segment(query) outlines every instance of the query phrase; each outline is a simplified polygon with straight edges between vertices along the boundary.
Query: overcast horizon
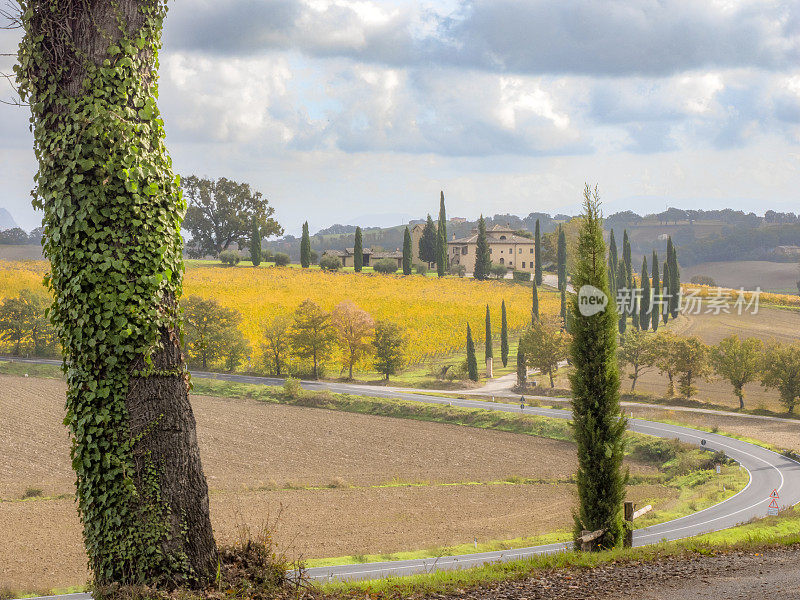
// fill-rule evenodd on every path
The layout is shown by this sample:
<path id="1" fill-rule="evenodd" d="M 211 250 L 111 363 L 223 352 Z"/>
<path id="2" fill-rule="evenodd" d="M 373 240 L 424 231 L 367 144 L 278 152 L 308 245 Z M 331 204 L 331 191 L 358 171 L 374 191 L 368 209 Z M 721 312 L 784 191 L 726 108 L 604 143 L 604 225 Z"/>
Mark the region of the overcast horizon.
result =
<path id="1" fill-rule="evenodd" d="M 480 214 L 577 213 L 584 182 L 598 185 L 606 214 L 629 209 L 642 214 L 677 208 L 800 211 L 800 3 L 785 1 L 579 1 L 571 2 L 495 0 L 186 0 L 169 5 L 160 60 L 160 105 L 176 174 L 243 180 L 268 197 L 287 233 L 297 234 L 304 219 L 314 232 L 335 223 L 375 225 L 383 218 L 436 216 L 440 189 L 446 192 L 448 215 L 474 219 Z M 41 216 L 31 209 L 29 194 L 35 169 L 27 109 L 0 104 L 0 156 L 4 188 L 0 203 L 25 230 L 37 226 Z M 20 32 L 0 31 L 0 53 L 15 51 Z M 0 56 L 0 72 L 10 72 L 13 59 Z M 2 83 L 0 99 L 13 100 L 12 88 Z"/>

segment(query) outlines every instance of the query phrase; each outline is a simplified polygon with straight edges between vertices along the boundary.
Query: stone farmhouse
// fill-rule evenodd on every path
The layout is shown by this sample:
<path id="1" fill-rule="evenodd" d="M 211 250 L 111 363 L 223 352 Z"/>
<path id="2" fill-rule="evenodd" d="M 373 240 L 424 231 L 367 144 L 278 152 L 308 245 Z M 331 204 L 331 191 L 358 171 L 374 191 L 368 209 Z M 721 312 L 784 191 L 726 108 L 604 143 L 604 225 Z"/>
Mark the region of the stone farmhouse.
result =
<path id="1" fill-rule="evenodd" d="M 486 230 L 492 264 L 506 265 L 510 270 L 517 270 L 534 273 L 535 268 L 535 243 L 533 239 L 517 235 L 509 226 L 496 225 Z M 451 265 L 463 265 L 468 273 L 472 273 L 475 268 L 478 232 L 477 228 L 472 230 L 472 235 L 459 239 L 453 239 L 448 242 L 450 262 Z"/>
<path id="2" fill-rule="evenodd" d="M 367 267 L 371 266 L 375 261 L 388 258 L 396 261 L 398 269 L 402 269 L 402 262 L 403 254 L 401 250 L 389 251 L 375 251 L 370 248 L 364 248 L 362 258 L 363 259 L 362 266 Z M 327 255 L 336 256 L 340 258 L 343 267 L 354 267 L 354 248 L 348 248 L 344 250 L 326 250 L 323 255 Z"/>

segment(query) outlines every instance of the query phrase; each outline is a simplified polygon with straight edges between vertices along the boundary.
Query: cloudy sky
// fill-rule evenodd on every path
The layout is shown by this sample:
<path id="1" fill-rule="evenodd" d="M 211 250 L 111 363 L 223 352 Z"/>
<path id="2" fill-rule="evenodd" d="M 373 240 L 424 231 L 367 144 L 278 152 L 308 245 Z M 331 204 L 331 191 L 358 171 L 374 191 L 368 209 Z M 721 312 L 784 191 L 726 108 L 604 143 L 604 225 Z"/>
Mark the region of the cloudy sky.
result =
<path id="1" fill-rule="evenodd" d="M 800 211 L 800 1 L 748 0 L 182 0 L 170 4 L 161 59 L 160 102 L 176 172 L 247 181 L 271 200 L 287 232 L 296 233 L 307 218 L 313 231 L 333 223 L 390 224 L 401 218 L 436 213 L 439 190 L 445 190 L 449 215 L 577 211 L 584 182 L 598 185 L 608 213 L 626 209 L 654 212 L 668 207 Z M 27 199 L 35 168 L 25 109 L 2 105 L 0 109 L 0 203 L 28 230 L 39 222 Z M 17 34 L 0 34 L 2 52 L 15 47 Z M 9 71 L 10 59 L 0 59 L 0 70 Z M 8 87 L 0 97 L 11 99 Z"/>

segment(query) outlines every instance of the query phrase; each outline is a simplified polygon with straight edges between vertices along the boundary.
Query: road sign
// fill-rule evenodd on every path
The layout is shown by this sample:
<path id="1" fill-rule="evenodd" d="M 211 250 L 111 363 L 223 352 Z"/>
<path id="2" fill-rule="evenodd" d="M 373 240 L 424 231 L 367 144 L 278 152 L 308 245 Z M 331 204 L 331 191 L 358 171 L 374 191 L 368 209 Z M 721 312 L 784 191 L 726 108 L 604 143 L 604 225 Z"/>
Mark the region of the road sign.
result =
<path id="1" fill-rule="evenodd" d="M 777 516 L 779 508 L 777 502 L 776 498 L 773 497 L 768 507 L 768 515 L 771 516 Z"/>
<path id="2" fill-rule="evenodd" d="M 778 499 L 779 497 L 779 493 L 778 495 L 777 489 L 773 489 L 773 490 L 769 496 L 769 497 L 773 499 Z"/>

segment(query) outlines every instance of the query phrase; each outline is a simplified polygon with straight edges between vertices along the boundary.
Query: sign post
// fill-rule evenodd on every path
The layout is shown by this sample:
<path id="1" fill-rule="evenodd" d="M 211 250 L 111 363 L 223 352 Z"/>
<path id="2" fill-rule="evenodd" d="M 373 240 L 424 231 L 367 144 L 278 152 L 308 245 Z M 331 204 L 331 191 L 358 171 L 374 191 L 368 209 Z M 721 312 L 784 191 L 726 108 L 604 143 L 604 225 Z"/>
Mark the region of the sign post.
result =
<path id="1" fill-rule="evenodd" d="M 777 502 L 779 498 L 779 493 L 778 495 L 777 489 L 773 489 L 773 490 L 769 497 L 770 497 L 771 501 L 768 507 L 768 511 L 767 512 L 768 516 L 777 516 L 779 509 Z"/>

